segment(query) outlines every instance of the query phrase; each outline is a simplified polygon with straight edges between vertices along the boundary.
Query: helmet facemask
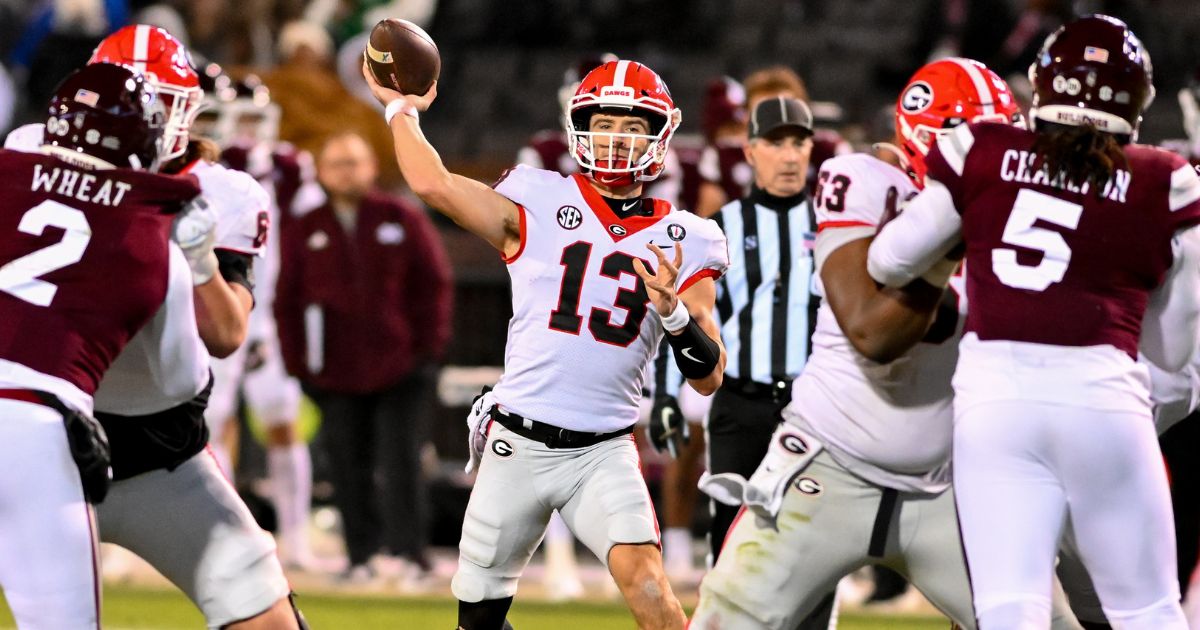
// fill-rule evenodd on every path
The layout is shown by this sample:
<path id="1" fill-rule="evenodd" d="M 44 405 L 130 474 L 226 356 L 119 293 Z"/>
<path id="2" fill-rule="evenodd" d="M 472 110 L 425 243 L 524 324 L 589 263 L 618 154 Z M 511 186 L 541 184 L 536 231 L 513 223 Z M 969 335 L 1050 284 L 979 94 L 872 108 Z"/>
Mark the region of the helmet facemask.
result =
<path id="1" fill-rule="evenodd" d="M 163 138 L 165 150 L 162 161 L 164 163 L 186 154 L 191 126 L 202 109 L 203 92 L 198 88 L 186 88 L 165 83 L 158 80 L 154 75 L 147 75 L 151 83 L 155 86 L 166 109 L 166 122 Z"/>
<path id="2" fill-rule="evenodd" d="M 593 106 L 578 108 L 566 118 L 568 140 L 577 162 L 599 182 L 618 186 L 621 182 L 651 181 L 659 175 L 666 157 L 669 141 L 675 128 L 665 114 L 639 108 L 621 108 Z M 591 131 L 592 118 L 598 114 L 641 117 L 647 119 L 650 133 L 642 134 L 617 131 Z M 618 157 L 622 147 L 626 147 L 624 156 Z"/>
<path id="3" fill-rule="evenodd" d="M 564 116 L 564 124 L 570 152 L 583 171 L 599 183 L 609 186 L 624 186 L 654 180 L 663 170 L 671 137 L 682 119 L 665 85 L 654 71 L 636 62 L 619 60 L 608 62 L 588 73 L 570 101 Z M 643 117 L 650 123 L 647 133 L 631 133 L 621 130 L 592 131 L 591 124 L 597 114 Z M 621 145 L 632 149 L 623 157 L 617 157 Z M 635 149 L 644 144 L 640 152 Z"/>

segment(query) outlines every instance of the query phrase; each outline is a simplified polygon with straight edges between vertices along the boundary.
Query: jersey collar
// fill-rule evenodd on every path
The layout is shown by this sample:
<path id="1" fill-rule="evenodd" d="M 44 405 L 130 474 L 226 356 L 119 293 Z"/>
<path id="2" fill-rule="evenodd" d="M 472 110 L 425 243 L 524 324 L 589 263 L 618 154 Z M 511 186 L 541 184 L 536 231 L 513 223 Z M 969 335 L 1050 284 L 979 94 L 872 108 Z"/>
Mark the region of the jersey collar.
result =
<path id="1" fill-rule="evenodd" d="M 585 201 L 594 214 L 604 227 L 607 234 L 616 242 L 655 224 L 665 216 L 670 210 L 670 204 L 666 201 L 655 199 L 650 200 L 653 205 L 653 214 L 649 216 L 637 215 L 622 219 L 614 213 L 602 197 L 590 184 L 582 174 L 576 173 L 572 175 Z"/>
<path id="2" fill-rule="evenodd" d="M 803 189 L 795 195 L 784 197 L 775 196 L 763 189 L 759 188 L 756 184 L 752 184 L 750 193 L 747 200 L 772 210 L 786 212 L 796 207 L 805 201 L 807 197 L 807 192 Z"/>

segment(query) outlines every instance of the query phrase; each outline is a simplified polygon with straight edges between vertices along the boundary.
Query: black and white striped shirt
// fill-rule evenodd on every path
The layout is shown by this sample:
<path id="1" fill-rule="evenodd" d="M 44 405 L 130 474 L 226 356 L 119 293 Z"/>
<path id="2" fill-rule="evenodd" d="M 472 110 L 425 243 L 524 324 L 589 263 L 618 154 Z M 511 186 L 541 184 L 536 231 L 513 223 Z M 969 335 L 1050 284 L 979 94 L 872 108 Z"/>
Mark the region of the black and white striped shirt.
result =
<path id="1" fill-rule="evenodd" d="M 724 230 L 729 244 L 731 268 L 718 282 L 716 308 L 727 356 L 725 376 L 768 384 L 797 377 L 808 358 L 819 299 L 813 293 L 813 269 L 812 246 L 815 236 L 815 221 L 807 195 L 803 192 L 793 197 L 779 199 L 754 186 L 748 197 L 724 205 L 714 218 Z"/>
<path id="2" fill-rule="evenodd" d="M 725 231 L 730 252 L 730 267 L 717 284 L 716 314 L 727 353 L 725 375 L 730 378 L 751 380 L 768 385 L 798 377 L 811 351 L 811 341 L 820 300 L 813 292 L 813 248 L 816 224 L 807 194 L 803 193 L 787 198 L 774 197 L 754 186 L 747 197 L 726 204 L 713 218 Z M 656 394 L 677 397 L 683 380 L 665 341 L 654 363 Z"/>

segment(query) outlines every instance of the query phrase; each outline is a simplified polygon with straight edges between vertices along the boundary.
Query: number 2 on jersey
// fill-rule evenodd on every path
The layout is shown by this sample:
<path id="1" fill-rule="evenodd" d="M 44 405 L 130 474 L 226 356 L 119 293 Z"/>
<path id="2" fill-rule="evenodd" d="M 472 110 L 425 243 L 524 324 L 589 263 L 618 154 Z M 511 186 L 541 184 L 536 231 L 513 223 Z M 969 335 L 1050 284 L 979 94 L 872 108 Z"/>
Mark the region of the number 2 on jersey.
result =
<path id="1" fill-rule="evenodd" d="M 624 323 L 618 327 L 612 324 L 613 312 L 596 306 L 591 309 L 588 326 L 594 338 L 602 342 L 627 348 L 639 335 L 642 323 L 648 312 L 648 298 L 644 283 L 634 270 L 633 257 L 622 252 L 613 252 L 601 261 L 600 275 L 620 281 L 622 274 L 632 275 L 636 280 L 636 286 L 633 290 L 622 288 L 618 290 L 613 305 L 627 311 Z M 564 269 L 557 306 L 551 313 L 549 327 L 557 331 L 578 335 L 582 326 L 583 318 L 578 311 L 586 272 L 592 248 L 592 243 L 579 241 L 564 248 L 560 262 Z"/>
<path id="2" fill-rule="evenodd" d="M 1004 227 L 1002 242 L 1041 252 L 1043 256 L 1038 265 L 1022 265 L 1017 260 L 1017 251 L 1009 248 L 996 248 L 992 250 L 992 264 L 994 273 L 1003 284 L 1015 288 L 1043 292 L 1052 284 L 1063 280 L 1073 251 L 1059 232 L 1033 225 L 1039 220 L 1073 230 L 1077 228 L 1083 209 L 1081 205 L 1069 202 L 1050 195 L 1027 189 L 1021 189 L 1018 193 L 1011 213 Z"/>
<path id="3" fill-rule="evenodd" d="M 58 287 L 51 283 L 37 278 L 80 261 L 93 233 L 83 212 L 52 200 L 46 200 L 23 214 L 17 230 L 30 235 L 41 236 L 47 227 L 56 227 L 65 230 L 62 239 L 56 243 L 15 259 L 0 267 L 0 290 L 38 306 L 47 307 L 53 300 Z"/>

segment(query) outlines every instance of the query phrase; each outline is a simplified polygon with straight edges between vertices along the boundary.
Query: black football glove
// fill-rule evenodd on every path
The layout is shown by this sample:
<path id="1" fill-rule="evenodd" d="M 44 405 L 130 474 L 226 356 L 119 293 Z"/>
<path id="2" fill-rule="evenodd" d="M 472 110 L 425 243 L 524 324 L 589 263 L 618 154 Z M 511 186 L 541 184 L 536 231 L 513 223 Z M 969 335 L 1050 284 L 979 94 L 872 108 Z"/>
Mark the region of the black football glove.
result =
<path id="1" fill-rule="evenodd" d="M 70 451 L 78 469 L 86 500 L 94 505 L 101 503 L 107 494 L 112 479 L 111 452 L 106 434 L 98 421 L 74 410 L 68 408 L 51 395 L 39 393 L 45 402 L 54 407 L 62 414 L 67 434 Z"/>
<path id="2" fill-rule="evenodd" d="M 677 399 L 671 396 L 657 396 L 652 407 L 647 434 L 653 447 L 660 453 L 665 449 L 671 458 L 678 458 L 679 452 L 690 440 L 690 428 L 681 411 Z"/>
<path id="3" fill-rule="evenodd" d="M 268 360 L 267 348 L 265 343 L 260 339 L 249 340 L 246 345 L 247 349 L 245 354 L 244 371 L 248 373 L 260 369 Z"/>

